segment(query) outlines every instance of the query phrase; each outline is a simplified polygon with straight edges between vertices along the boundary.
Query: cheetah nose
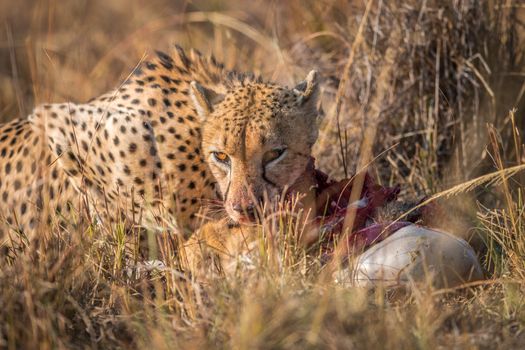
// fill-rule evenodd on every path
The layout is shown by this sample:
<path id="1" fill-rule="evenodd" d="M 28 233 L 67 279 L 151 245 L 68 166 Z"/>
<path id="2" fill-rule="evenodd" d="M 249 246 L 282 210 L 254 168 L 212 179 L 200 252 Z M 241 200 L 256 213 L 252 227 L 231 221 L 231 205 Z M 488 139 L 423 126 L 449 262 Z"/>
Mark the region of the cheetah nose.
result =
<path id="1" fill-rule="evenodd" d="M 245 206 L 244 206 L 240 204 L 236 204 L 233 206 L 233 210 L 237 212 L 243 216 L 249 219 L 251 220 L 249 221 L 254 221 L 256 217 L 256 209 L 255 204 L 251 203 Z"/>

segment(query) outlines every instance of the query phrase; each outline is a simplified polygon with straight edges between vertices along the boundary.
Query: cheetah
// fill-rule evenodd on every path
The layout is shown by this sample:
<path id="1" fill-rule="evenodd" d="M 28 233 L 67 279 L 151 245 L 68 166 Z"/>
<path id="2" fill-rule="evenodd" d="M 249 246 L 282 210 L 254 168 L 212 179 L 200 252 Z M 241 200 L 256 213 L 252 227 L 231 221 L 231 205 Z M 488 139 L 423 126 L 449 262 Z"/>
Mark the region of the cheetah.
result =
<path id="1" fill-rule="evenodd" d="M 314 70 L 293 89 L 265 81 L 253 75 L 227 70 L 211 56 L 204 56 L 193 49 L 188 55 L 178 45 L 168 54 L 156 50 L 149 60 L 142 62 L 118 88 L 86 103 L 57 103 L 38 106 L 27 119 L 18 119 L 0 126 L 0 238 L 5 242 L 16 234 L 27 236 L 54 222 L 66 222 L 86 216 L 100 218 L 113 223 L 122 220 L 158 222 L 167 216 L 175 219 L 177 229 L 190 233 L 202 224 L 208 206 L 219 203 L 230 222 L 241 224 L 256 220 L 256 206 L 262 201 L 274 198 L 300 178 L 310 159 L 311 149 L 317 138 L 317 103 L 319 92 L 318 75 Z"/>

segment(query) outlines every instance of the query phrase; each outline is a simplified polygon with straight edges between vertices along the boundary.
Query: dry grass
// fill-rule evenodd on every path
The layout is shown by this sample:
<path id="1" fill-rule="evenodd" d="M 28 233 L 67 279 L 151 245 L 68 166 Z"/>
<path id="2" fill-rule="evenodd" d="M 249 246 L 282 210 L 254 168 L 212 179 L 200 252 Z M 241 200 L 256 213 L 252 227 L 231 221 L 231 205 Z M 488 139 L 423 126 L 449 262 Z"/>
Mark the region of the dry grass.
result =
<path id="1" fill-rule="evenodd" d="M 104 1 L 0 1 L 0 101 L 0 121 L 26 115 L 36 103 L 70 100 L 82 102 L 119 84 L 148 50 L 168 47 L 175 42 L 213 54 L 229 67 L 235 66 L 289 84 L 314 67 L 324 76 L 323 120 L 316 154 L 319 167 L 338 177 L 373 159 L 371 169 L 382 183 L 402 183 L 404 197 L 435 195 L 450 211 L 450 218 L 442 219 L 441 226 L 472 240 L 487 270 L 489 279 L 473 286 L 451 290 L 437 290 L 423 286 L 405 293 L 344 287 L 318 278 L 322 268 L 315 254 L 306 254 L 293 243 L 294 227 L 282 221 L 275 229 L 260 232 L 260 255 L 252 270 L 241 270 L 232 277 L 214 276 L 198 282 L 177 270 L 178 258 L 176 254 L 164 256 L 165 267 L 140 274 L 126 268 L 123 252 L 127 243 L 134 240 L 120 227 L 88 226 L 71 233 L 52 228 L 22 251 L 0 261 L 0 348 L 400 348 L 520 348 L 525 342 L 525 232 L 523 174 L 504 169 L 525 166 L 525 154 L 520 132 L 525 128 L 523 109 L 525 88 L 523 48 L 525 9 L 518 1 L 444 1 L 249 1 Z"/>

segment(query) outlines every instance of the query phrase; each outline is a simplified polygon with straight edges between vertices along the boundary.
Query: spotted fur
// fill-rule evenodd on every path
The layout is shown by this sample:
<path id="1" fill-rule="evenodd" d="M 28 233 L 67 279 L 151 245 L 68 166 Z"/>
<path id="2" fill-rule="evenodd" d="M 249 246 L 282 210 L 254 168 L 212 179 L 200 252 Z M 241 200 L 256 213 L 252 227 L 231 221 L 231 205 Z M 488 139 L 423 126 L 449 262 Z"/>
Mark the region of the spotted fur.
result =
<path id="1" fill-rule="evenodd" d="M 15 120 L 0 127 L 0 237 L 11 237 L 13 233 L 32 233 L 43 225 L 60 220 L 67 222 L 83 216 L 84 212 L 112 221 L 131 218 L 135 221 L 144 216 L 156 220 L 166 213 L 176 219 L 178 227 L 192 229 L 200 224 L 199 214 L 209 201 L 225 198 L 227 211 L 235 221 L 243 216 L 232 209 L 237 203 L 244 209 L 249 194 L 261 197 L 265 194 L 272 196 L 294 181 L 304 169 L 317 135 L 315 104 L 317 88 L 314 73 L 303 83 L 292 89 L 261 81 L 255 77 L 225 70 L 213 57 L 204 57 L 194 51 L 188 56 L 178 46 L 170 55 L 157 51 L 152 59 L 141 64 L 127 81 L 117 89 L 83 104 L 63 103 L 38 106 L 26 120 Z M 286 148 L 287 156 L 277 165 L 262 164 L 265 153 L 277 146 Z M 232 169 L 219 168 L 209 157 L 218 150 L 228 153 L 232 160 Z"/>

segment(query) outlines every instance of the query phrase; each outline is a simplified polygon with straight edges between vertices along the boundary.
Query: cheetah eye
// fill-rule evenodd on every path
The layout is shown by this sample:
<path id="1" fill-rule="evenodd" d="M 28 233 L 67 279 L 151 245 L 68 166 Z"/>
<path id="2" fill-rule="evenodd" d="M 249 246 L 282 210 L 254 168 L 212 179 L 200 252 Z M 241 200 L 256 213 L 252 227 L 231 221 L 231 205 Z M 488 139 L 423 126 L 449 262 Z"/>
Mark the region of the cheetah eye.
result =
<path id="1" fill-rule="evenodd" d="M 221 163 L 228 164 L 229 164 L 230 160 L 229 156 L 225 153 L 221 152 L 212 152 L 212 154 L 215 160 Z"/>
<path id="2" fill-rule="evenodd" d="M 263 163 L 266 164 L 267 164 L 278 159 L 279 158 L 285 153 L 286 149 L 287 148 L 276 148 L 278 149 L 274 149 L 265 153 L 263 157 Z"/>

